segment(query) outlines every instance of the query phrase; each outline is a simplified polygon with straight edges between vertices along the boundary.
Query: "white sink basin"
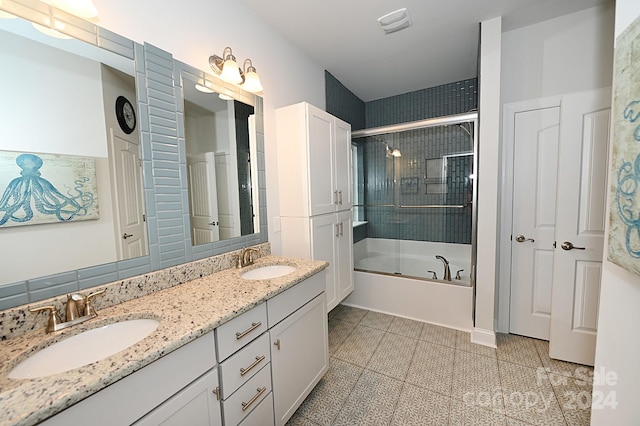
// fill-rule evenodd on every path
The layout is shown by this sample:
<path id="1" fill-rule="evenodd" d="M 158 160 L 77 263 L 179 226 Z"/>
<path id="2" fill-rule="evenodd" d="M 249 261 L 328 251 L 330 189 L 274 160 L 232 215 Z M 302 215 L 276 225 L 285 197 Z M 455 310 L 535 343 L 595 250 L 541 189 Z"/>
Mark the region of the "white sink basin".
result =
<path id="1" fill-rule="evenodd" d="M 8 377 L 14 379 L 26 379 L 49 376 L 84 366 L 108 357 L 133 345 L 155 331 L 160 323 L 153 319 L 137 319 L 118 322 L 89 330 L 55 343 L 39 351 L 23 361 L 10 371 Z"/>
<path id="2" fill-rule="evenodd" d="M 244 279 L 253 280 L 259 280 L 275 278 L 288 274 L 294 271 L 296 268 L 292 266 L 286 265 L 269 265 L 265 266 L 262 266 L 248 271 L 241 274 L 240 277 Z"/>

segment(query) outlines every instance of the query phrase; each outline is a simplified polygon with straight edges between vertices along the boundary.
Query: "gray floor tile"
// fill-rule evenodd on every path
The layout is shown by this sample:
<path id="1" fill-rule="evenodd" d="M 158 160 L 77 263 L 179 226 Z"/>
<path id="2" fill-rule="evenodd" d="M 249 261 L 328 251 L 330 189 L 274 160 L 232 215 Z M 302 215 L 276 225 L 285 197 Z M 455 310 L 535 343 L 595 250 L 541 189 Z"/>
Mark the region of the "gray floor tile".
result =
<path id="1" fill-rule="evenodd" d="M 342 308 L 331 317 L 333 318 L 358 324 L 362 319 L 369 311 L 363 309 L 351 307 L 350 306 L 340 305 Z"/>
<path id="2" fill-rule="evenodd" d="M 590 425 L 590 419 L 592 400 L 592 386 L 591 381 L 580 380 L 557 374 L 549 374 L 549 379 L 564 415 L 567 424 L 572 426 Z"/>
<path id="3" fill-rule="evenodd" d="M 497 413 L 491 410 L 485 409 L 477 405 L 465 403 L 466 402 L 455 399 L 451 399 L 450 422 L 450 426 L 480 426 L 484 425 L 491 426 L 495 425 L 503 426 L 507 426 L 507 419 L 504 414 Z"/>
<path id="4" fill-rule="evenodd" d="M 421 322 L 399 317 L 394 317 L 387 331 L 396 334 L 402 335 L 408 337 L 419 339 L 422 329 L 424 323 Z"/>
<path id="5" fill-rule="evenodd" d="M 339 359 L 362 367 L 366 366 L 377 348 L 385 333 L 384 331 L 379 330 L 359 325 L 356 325 L 353 331 L 338 349 L 335 351 L 334 356 Z"/>
<path id="6" fill-rule="evenodd" d="M 456 349 L 489 357 L 496 358 L 496 349 L 481 345 L 477 344 L 471 342 L 471 337 L 470 333 L 463 332 L 459 332 L 456 337 Z"/>
<path id="7" fill-rule="evenodd" d="M 352 391 L 362 374 L 363 369 L 354 365 L 335 359 L 331 359 L 331 364 L 329 370 L 305 400 L 296 413 L 301 415 L 319 425 L 326 426 L 331 425 Z"/>
<path id="8" fill-rule="evenodd" d="M 512 363 L 534 368 L 543 367 L 543 365 L 534 343 L 532 342 L 535 340 L 521 336 L 509 334 L 497 333 L 497 358 Z"/>
<path id="9" fill-rule="evenodd" d="M 405 383 L 393 416 L 391 423 L 392 426 L 408 426 L 441 425 L 445 426 L 449 424 L 449 412 L 450 398 L 440 394 L 406 383 Z"/>
<path id="10" fill-rule="evenodd" d="M 417 345 L 407 376 L 406 381 L 410 383 L 442 394 L 446 396 L 450 396 L 453 373 L 454 355 L 456 349 L 428 342 L 420 341 Z"/>
<path id="11" fill-rule="evenodd" d="M 388 425 L 392 418 L 396 404 L 402 388 L 402 382 L 398 380 L 371 371 L 365 370 L 351 393 L 346 403 L 339 413 L 334 425 L 339 426 L 368 425 Z"/>
<path id="12" fill-rule="evenodd" d="M 503 361 L 499 359 L 498 362 L 506 416 L 537 425 L 566 425 L 565 420 L 551 385 L 546 377 L 546 373 L 543 367 L 531 368 Z"/>
<path id="13" fill-rule="evenodd" d="M 460 331 L 453 329 L 439 326 L 427 323 L 426 322 L 423 326 L 421 334 L 419 338 L 421 340 L 427 341 L 450 347 L 455 347 L 457 334 L 461 332 Z"/>
<path id="14" fill-rule="evenodd" d="M 362 325 L 374 328 L 385 331 L 388 329 L 394 317 L 386 314 L 377 312 L 369 311 L 365 315 L 360 322 L 360 325 Z"/>
<path id="15" fill-rule="evenodd" d="M 415 339 L 390 333 L 386 333 L 383 337 L 375 352 L 366 367 L 368 369 L 400 380 L 404 380 L 406 376 L 418 341 Z"/>
<path id="16" fill-rule="evenodd" d="M 468 406 L 476 406 L 480 408 L 487 409 L 504 414 L 504 408 L 502 392 L 497 360 L 493 358 L 458 350 L 456 350 L 455 355 L 453 379 L 451 397 L 463 401 Z"/>
<path id="17" fill-rule="evenodd" d="M 549 355 L 549 343 L 550 342 L 536 339 L 532 339 L 540 357 L 543 365 L 549 373 L 558 374 L 571 377 L 584 377 L 587 375 L 592 375 L 593 371 L 593 367 L 552 359 Z"/>
<path id="18" fill-rule="evenodd" d="M 292 417 L 287 421 L 286 426 L 319 426 L 319 425 L 301 415 L 300 415 L 297 410 Z"/>
<path id="19" fill-rule="evenodd" d="M 331 328 L 328 333 L 329 347 L 329 352 L 332 356 L 353 332 L 356 326 L 355 324 L 349 322 L 338 320 L 334 318 L 328 321 L 333 324 Z"/>

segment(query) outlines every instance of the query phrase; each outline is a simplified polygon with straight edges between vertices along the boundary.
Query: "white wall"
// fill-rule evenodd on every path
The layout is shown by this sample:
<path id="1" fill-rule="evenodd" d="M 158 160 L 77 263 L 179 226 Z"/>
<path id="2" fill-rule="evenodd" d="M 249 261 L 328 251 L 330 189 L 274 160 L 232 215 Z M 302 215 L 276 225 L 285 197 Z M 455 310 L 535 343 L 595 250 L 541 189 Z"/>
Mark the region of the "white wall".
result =
<path id="1" fill-rule="evenodd" d="M 640 278 L 607 261 L 605 252 L 603 267 L 596 349 L 595 372 L 605 371 L 616 375 L 615 385 L 611 386 L 604 381 L 594 384 L 594 397 L 613 395 L 617 403 L 616 407 L 607 406 L 603 409 L 593 408 L 591 416 L 592 425 L 627 425 L 638 424 L 640 417 L 640 405 L 637 398 L 640 379 L 640 341 L 639 337 L 640 323 Z M 616 0 L 616 19 L 615 30 L 616 38 L 634 19 L 640 19 L 640 3 L 636 0 Z"/>
<path id="2" fill-rule="evenodd" d="M 503 33 L 502 44 L 502 102 L 507 103 L 610 86 L 612 77 L 611 66 L 613 62 L 613 53 L 609 35 L 613 33 L 613 20 L 614 8 L 612 4 L 608 4 Z"/>
<path id="3" fill-rule="evenodd" d="M 230 46 L 239 62 L 250 57 L 260 76 L 264 88 L 267 195 L 268 220 L 270 233 L 269 238 L 274 253 L 280 253 L 280 235 L 273 233 L 273 217 L 279 216 L 279 203 L 277 187 L 277 175 L 278 165 L 276 156 L 275 123 L 275 108 L 303 101 L 307 101 L 321 108 L 325 107 L 324 70 L 257 17 L 239 1 L 224 1 L 196 0 L 185 2 L 162 0 L 93 0 L 100 14 L 99 25 L 139 42 L 147 42 L 172 53 L 175 58 L 205 71 L 209 70 L 208 59 L 211 54 L 221 55 L 225 46 Z"/>
<path id="4" fill-rule="evenodd" d="M 471 338 L 473 342 L 495 347 L 494 320 L 496 285 L 498 210 L 499 165 L 500 161 L 499 149 L 500 119 L 500 89 L 501 39 L 502 18 L 498 17 L 482 22 L 481 26 L 479 110 L 480 114 L 479 119 L 478 188 L 478 216 L 477 237 L 478 245 L 476 267 L 476 305 L 474 329 Z"/>

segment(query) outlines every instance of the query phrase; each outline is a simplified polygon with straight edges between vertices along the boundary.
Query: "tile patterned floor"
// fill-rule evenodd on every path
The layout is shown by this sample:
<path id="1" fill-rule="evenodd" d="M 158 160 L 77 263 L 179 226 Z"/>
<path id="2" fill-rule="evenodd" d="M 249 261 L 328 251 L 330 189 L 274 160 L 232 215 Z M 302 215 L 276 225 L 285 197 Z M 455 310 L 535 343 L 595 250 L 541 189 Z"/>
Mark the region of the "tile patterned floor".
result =
<path id="1" fill-rule="evenodd" d="M 468 333 L 356 308 L 340 305 L 329 313 L 329 348 L 331 364 L 328 372 L 303 403 L 287 424 L 294 426 L 415 425 L 499 425 L 512 426 L 535 425 L 589 425 L 591 385 L 583 379 L 593 374 L 592 368 L 550 359 L 548 355 L 548 342 L 507 334 L 498 334 L 496 350 L 471 343 Z"/>

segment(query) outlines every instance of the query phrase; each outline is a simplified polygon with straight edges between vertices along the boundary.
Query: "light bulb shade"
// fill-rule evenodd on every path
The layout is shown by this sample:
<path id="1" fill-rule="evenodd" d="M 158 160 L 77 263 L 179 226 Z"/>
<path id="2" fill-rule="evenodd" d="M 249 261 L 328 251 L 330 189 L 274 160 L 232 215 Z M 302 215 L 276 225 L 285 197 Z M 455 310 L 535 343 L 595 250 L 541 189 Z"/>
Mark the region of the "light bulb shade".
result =
<path id="1" fill-rule="evenodd" d="M 199 84 L 195 84 L 195 89 L 203 93 L 208 93 L 206 94 L 215 93 L 214 90 L 213 90 L 206 85 L 206 83 L 203 85 Z"/>
<path id="2" fill-rule="evenodd" d="M 234 84 L 238 84 L 242 83 L 242 78 L 240 74 L 239 68 L 235 60 L 228 56 L 227 59 L 225 59 L 220 76 L 224 81 Z"/>
<path id="3" fill-rule="evenodd" d="M 402 155 L 399 149 L 395 148 L 394 150 L 393 148 L 391 155 L 394 157 L 401 157 Z"/>
<path id="4" fill-rule="evenodd" d="M 242 87 L 245 90 L 252 93 L 259 93 L 263 91 L 263 87 L 260 81 L 258 74 L 254 71 L 249 71 L 245 73 L 245 81 Z"/>

